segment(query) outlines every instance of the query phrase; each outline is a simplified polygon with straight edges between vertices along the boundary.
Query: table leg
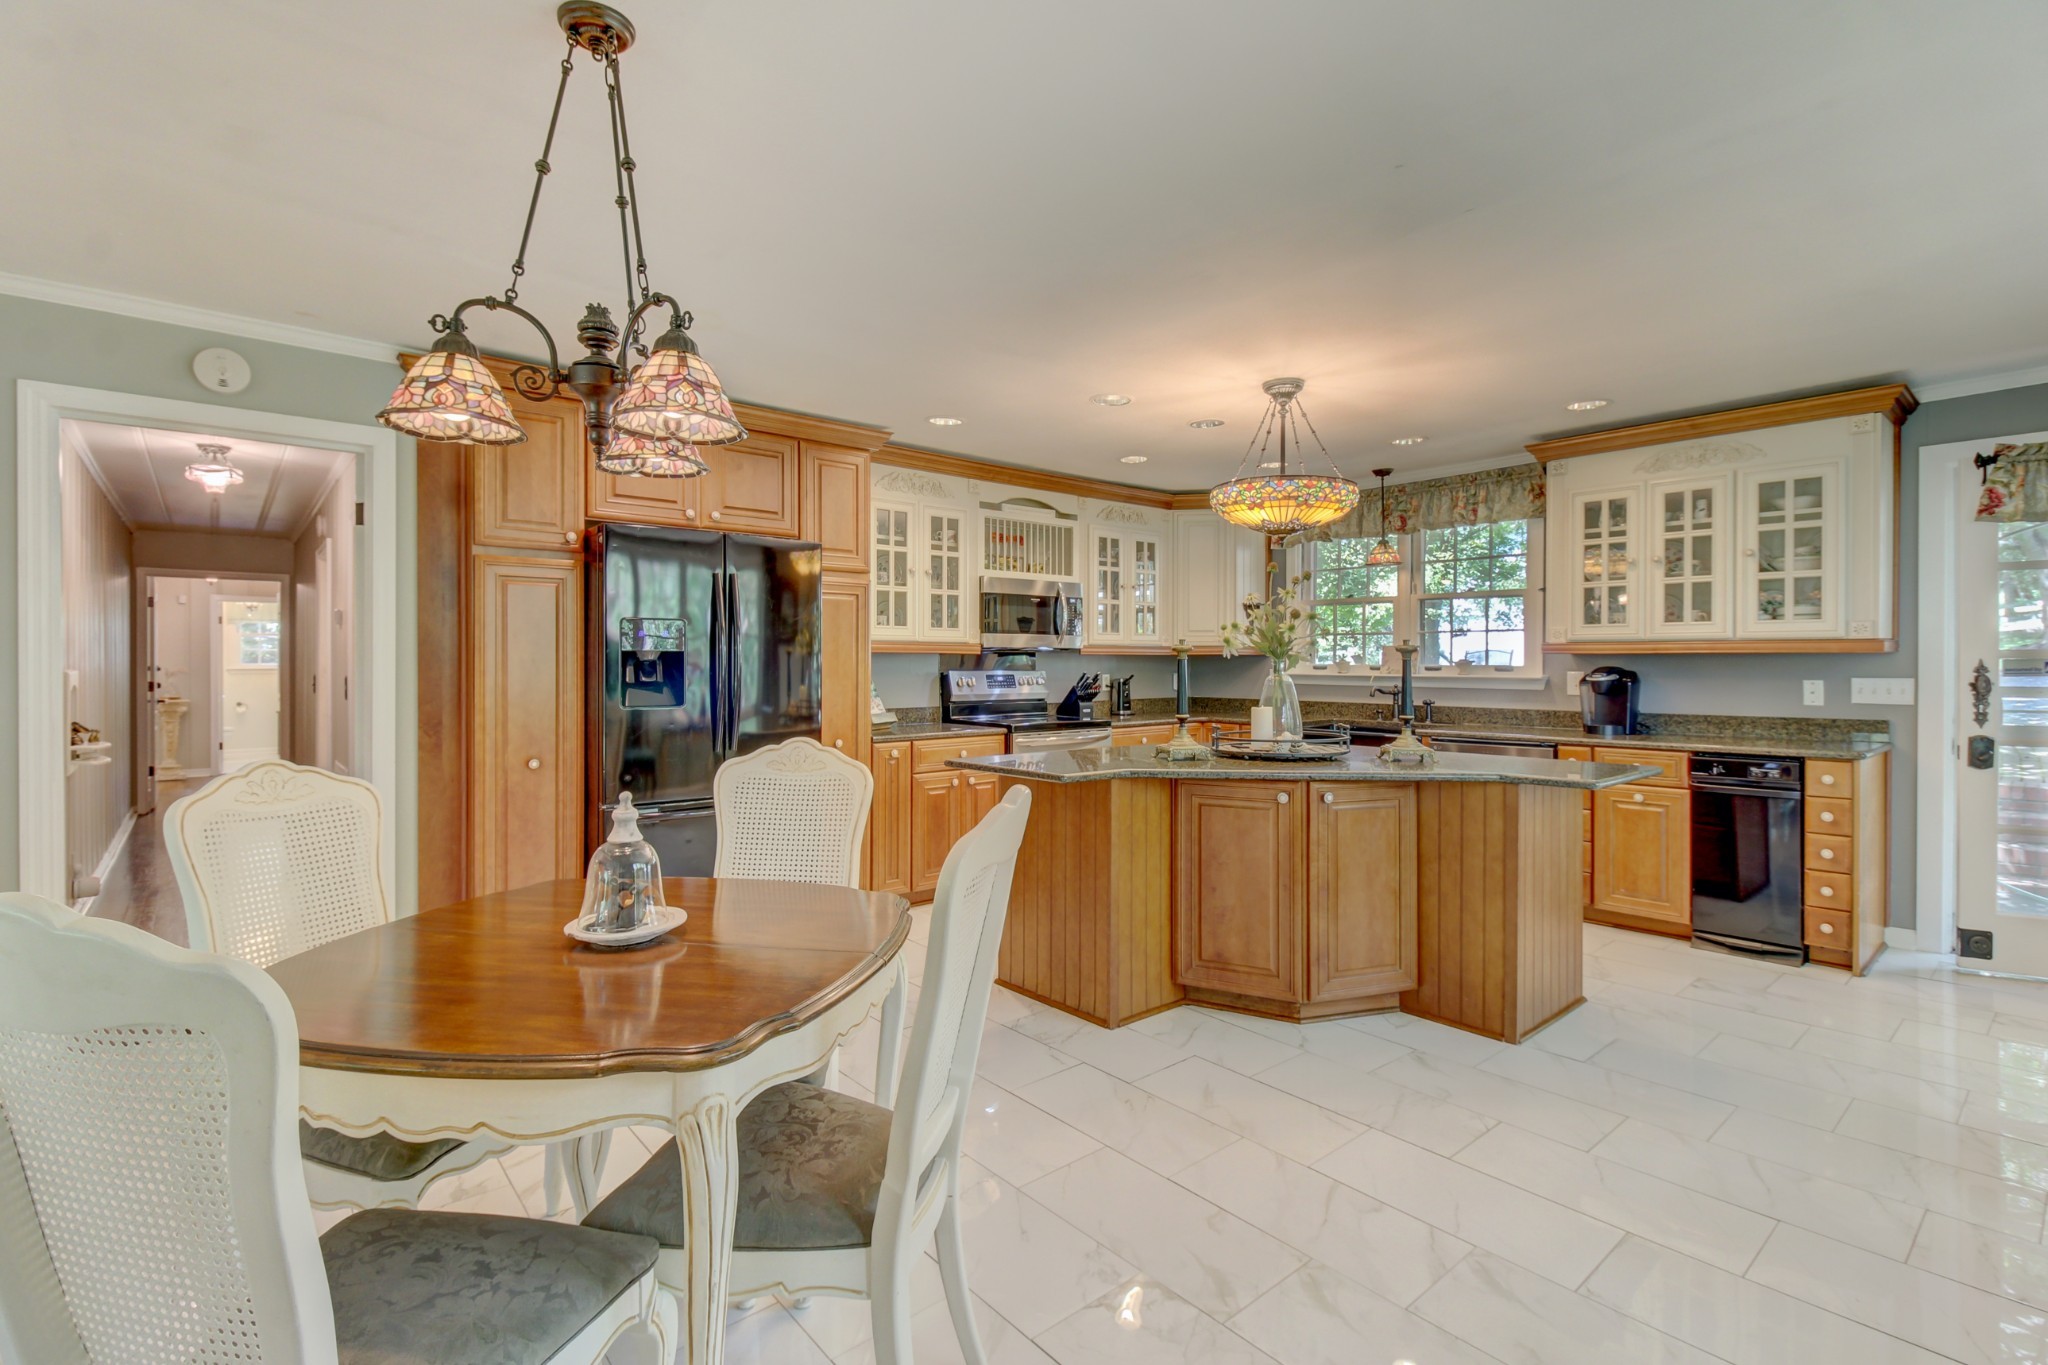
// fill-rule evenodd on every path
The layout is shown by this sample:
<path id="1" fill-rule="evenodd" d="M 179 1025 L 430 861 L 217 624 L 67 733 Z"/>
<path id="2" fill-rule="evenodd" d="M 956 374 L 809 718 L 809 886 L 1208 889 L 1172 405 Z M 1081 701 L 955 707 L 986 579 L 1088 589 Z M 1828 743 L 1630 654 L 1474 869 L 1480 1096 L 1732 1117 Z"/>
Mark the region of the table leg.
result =
<path id="1" fill-rule="evenodd" d="M 686 1267 L 682 1330 L 684 1346 L 677 1365 L 721 1365 L 737 1204 L 737 1107 L 731 1095 L 703 1095 L 677 1117 L 675 1126 L 680 1152 L 687 1224 L 683 1251 Z"/>
<path id="2" fill-rule="evenodd" d="M 907 972 L 899 965 L 896 970 L 895 984 L 882 1003 L 874 1091 L 875 1103 L 884 1108 L 892 1109 L 901 1063 L 901 1046 L 903 1021 L 907 992 Z"/>

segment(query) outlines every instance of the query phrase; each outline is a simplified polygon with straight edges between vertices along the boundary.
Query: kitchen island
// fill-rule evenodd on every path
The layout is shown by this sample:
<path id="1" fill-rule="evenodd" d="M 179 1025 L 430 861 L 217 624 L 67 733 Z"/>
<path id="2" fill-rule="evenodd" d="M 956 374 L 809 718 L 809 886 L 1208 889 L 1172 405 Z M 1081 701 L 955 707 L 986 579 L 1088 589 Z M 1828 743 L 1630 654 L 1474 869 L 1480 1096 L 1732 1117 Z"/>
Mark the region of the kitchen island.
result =
<path id="1" fill-rule="evenodd" d="M 1034 806 L 1015 877 L 997 976 L 1006 986 L 1110 1028 L 1188 1002 L 1293 1021 L 1399 1009 L 1512 1043 L 1581 1003 L 1580 793 L 1630 782 L 1656 772 L 1642 765 L 1445 754 L 1424 770 L 1382 764 L 1369 750 L 1309 763 L 1209 759 L 1169 763 L 1146 746 L 958 759 L 948 765 L 1031 784 Z"/>

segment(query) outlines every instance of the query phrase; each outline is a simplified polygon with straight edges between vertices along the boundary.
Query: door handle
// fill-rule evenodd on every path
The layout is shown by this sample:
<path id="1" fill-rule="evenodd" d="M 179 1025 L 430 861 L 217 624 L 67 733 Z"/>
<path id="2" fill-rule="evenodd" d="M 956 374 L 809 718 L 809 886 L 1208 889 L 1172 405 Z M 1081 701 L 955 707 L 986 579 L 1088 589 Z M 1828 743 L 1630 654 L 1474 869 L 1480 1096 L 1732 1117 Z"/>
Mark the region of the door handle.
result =
<path id="1" fill-rule="evenodd" d="M 1996 740 L 1990 736 L 1980 735 L 1971 737 L 1968 742 L 1968 766 L 1974 769 L 1990 770 L 1996 768 Z"/>
<path id="2" fill-rule="evenodd" d="M 1981 729 L 1987 724 L 1991 699 L 1994 687 L 1990 672 L 1984 660 L 1980 659 L 1972 671 L 1969 691 L 1972 698 L 1972 707 L 1974 722 Z M 1973 759 L 1973 766 L 1989 766 L 1975 764 Z"/>

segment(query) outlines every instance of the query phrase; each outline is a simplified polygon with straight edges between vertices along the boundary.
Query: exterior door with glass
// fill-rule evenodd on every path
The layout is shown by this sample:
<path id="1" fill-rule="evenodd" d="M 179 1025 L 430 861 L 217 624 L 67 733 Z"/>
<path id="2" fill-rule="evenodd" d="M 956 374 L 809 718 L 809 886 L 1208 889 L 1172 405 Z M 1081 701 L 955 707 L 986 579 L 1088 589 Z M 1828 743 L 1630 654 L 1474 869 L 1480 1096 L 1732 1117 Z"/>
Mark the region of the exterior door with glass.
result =
<path id="1" fill-rule="evenodd" d="M 1974 521 L 1977 473 L 1966 467 L 1957 574 L 1959 710 L 1955 725 L 1957 776 L 1957 927 L 1966 946 L 1973 931 L 1989 931 L 1992 951 L 1988 962 L 1962 958 L 1962 965 L 2048 979 L 2048 619 L 2048 522 Z"/>

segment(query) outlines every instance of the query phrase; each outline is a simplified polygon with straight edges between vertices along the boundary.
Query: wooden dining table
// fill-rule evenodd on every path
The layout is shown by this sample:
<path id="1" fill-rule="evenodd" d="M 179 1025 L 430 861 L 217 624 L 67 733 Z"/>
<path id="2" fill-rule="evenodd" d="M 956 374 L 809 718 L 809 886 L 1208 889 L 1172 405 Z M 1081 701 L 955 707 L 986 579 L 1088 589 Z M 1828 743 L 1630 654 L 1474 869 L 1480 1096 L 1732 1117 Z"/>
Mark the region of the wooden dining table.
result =
<path id="1" fill-rule="evenodd" d="M 553 1141 L 644 1123 L 677 1135 L 688 1210 L 683 1361 L 698 1365 L 721 1361 L 737 1193 L 737 1117 L 749 1100 L 771 1085 L 816 1072 L 874 1007 L 901 1010 L 902 951 L 912 925 L 907 901 L 896 895 L 812 884 L 755 880 L 667 879 L 665 897 L 688 912 L 686 924 L 650 944 L 631 950 L 594 950 L 563 934 L 581 906 L 582 881 L 550 882 L 437 908 L 338 939 L 270 966 L 296 1012 L 300 1041 L 300 1108 L 308 1122 L 360 1137 L 384 1131 L 414 1141 L 494 1135 L 519 1142 Z M 877 1067 L 877 1100 L 888 1103 L 892 1069 Z"/>

